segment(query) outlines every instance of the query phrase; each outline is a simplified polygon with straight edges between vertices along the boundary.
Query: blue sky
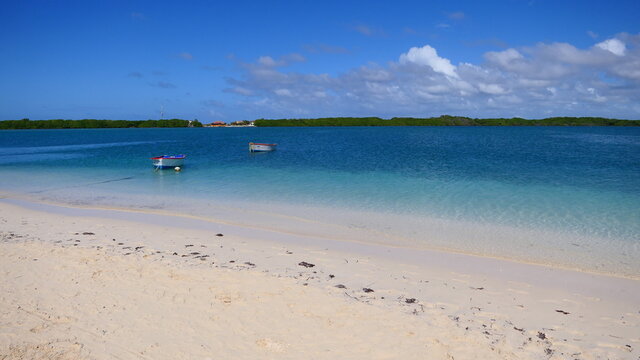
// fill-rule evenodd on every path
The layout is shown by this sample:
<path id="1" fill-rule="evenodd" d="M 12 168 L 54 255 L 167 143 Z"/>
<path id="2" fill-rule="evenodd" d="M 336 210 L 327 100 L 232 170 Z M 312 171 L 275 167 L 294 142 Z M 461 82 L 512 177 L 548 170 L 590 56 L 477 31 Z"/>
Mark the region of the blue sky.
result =
<path id="1" fill-rule="evenodd" d="M 166 118 L 198 119 L 204 122 L 249 119 L 336 116 L 435 116 L 446 114 L 476 117 L 499 117 L 598 116 L 640 119 L 640 5 L 640 1 L 542 1 L 538 0 L 470 1 L 228 1 L 4 1 L 0 15 L 0 119 L 100 118 L 111 119 L 159 119 L 162 106 Z"/>

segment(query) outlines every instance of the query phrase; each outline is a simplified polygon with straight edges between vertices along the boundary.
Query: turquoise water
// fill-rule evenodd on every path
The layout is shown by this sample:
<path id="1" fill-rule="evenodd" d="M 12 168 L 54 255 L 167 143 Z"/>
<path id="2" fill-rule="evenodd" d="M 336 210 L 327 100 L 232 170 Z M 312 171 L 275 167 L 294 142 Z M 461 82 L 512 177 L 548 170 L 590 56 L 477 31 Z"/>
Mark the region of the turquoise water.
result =
<path id="1" fill-rule="evenodd" d="M 73 204 L 157 209 L 237 222 L 259 224 L 279 230 L 313 234 L 324 230 L 346 237 L 392 245 L 439 248 L 638 276 L 640 270 L 640 128 L 567 127 L 360 127 L 356 128 L 227 128 L 205 129 L 133 129 L 0 131 L 0 190 L 39 199 Z M 182 172 L 152 170 L 150 156 L 187 153 L 188 157 Z M 247 150 L 249 141 L 279 143 L 277 152 L 250 154 Z M 319 231 L 318 224 L 333 225 Z"/>

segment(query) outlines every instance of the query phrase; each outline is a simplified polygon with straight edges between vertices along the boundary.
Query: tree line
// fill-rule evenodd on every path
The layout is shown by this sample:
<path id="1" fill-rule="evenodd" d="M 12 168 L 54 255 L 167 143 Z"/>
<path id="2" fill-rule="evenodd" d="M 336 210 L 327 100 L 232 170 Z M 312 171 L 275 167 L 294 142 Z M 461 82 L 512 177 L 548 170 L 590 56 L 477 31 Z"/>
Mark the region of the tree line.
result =
<path id="1" fill-rule="evenodd" d="M 19 120 L 10 120 L 0 121 L 0 129 L 70 129 L 93 128 L 160 128 L 197 127 L 204 126 L 197 120 L 192 121 L 179 119 L 153 120 L 101 120 L 93 119 L 71 120 L 58 119 L 48 120 L 31 120 L 26 118 Z"/>
<path id="2" fill-rule="evenodd" d="M 254 122 L 255 126 L 262 127 L 283 127 L 306 126 L 640 126 L 640 120 L 626 120 L 595 117 L 553 117 L 542 119 L 506 118 L 487 118 L 483 119 L 446 115 L 438 117 L 426 118 L 396 117 L 389 119 L 384 119 L 377 117 L 336 117 L 305 119 L 259 119 Z"/>
<path id="3" fill-rule="evenodd" d="M 595 117 L 553 117 L 542 119 L 504 118 L 486 118 L 482 119 L 447 115 L 438 117 L 424 118 L 402 117 L 396 117 L 389 119 L 384 119 L 377 117 L 336 117 L 297 119 L 259 119 L 254 121 L 254 125 L 258 127 L 308 127 L 331 126 L 640 126 L 640 120 L 626 120 Z M 192 121 L 179 119 L 155 120 L 101 120 L 93 119 L 71 120 L 58 119 L 48 120 L 30 120 L 25 118 L 21 120 L 10 120 L 0 121 L 0 130 L 5 129 L 69 129 L 92 128 L 157 128 L 200 127 L 204 126 L 197 120 Z"/>

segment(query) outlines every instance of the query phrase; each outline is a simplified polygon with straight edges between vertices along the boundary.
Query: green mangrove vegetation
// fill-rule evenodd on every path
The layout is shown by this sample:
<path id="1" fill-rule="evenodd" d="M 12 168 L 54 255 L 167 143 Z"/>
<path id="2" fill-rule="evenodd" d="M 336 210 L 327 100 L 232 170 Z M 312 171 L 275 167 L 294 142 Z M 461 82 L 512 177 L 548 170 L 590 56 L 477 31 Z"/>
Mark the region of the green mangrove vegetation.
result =
<path id="1" fill-rule="evenodd" d="M 384 119 L 377 117 L 337 117 L 297 119 L 259 119 L 254 121 L 254 125 L 258 127 L 309 127 L 332 126 L 640 126 L 640 120 L 627 120 L 596 117 L 553 117 L 542 119 L 504 118 L 474 118 L 457 116 L 443 115 L 443 116 L 427 118 L 397 117 L 389 119 Z M 71 120 L 58 119 L 48 120 L 30 120 L 25 118 L 20 120 L 8 120 L 0 121 L 0 130 L 9 129 L 70 129 L 93 128 L 167 128 L 190 127 L 203 127 L 202 123 L 197 120 L 168 119 L 164 120 L 101 120 L 93 119 Z M 251 123 L 248 121 L 236 122 L 245 125 Z"/>
<path id="2" fill-rule="evenodd" d="M 93 128 L 167 128 L 190 127 L 202 127 L 203 125 L 197 120 L 192 121 L 179 119 L 153 120 L 99 120 L 93 119 L 71 120 L 58 119 L 48 120 L 30 120 L 26 118 L 21 120 L 10 120 L 0 121 L 0 130 L 7 129 L 70 129 Z"/>
<path id="3" fill-rule="evenodd" d="M 396 117 L 389 119 L 384 119 L 376 117 L 340 117 L 305 119 L 259 119 L 254 122 L 255 126 L 264 127 L 323 126 L 640 126 L 640 120 L 627 120 L 592 117 L 555 117 L 531 120 L 520 118 L 487 118 L 483 119 L 446 115 L 438 117 L 426 118 Z"/>

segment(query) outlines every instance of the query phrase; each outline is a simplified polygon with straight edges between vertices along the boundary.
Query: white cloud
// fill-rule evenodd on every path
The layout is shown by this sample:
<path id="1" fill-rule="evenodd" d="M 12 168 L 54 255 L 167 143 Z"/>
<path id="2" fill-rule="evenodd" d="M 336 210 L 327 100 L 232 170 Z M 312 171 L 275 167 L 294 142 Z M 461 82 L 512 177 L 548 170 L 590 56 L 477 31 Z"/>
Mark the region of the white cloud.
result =
<path id="1" fill-rule="evenodd" d="M 426 45 L 420 48 L 414 46 L 406 53 L 401 55 L 399 59 L 401 64 L 411 63 L 431 67 L 435 72 L 443 74 L 456 79 L 459 76 L 455 73 L 456 68 L 448 59 L 437 56 L 437 52 L 433 47 Z"/>
<path id="2" fill-rule="evenodd" d="M 282 68 L 292 63 L 295 58 L 263 56 L 252 63 L 241 63 L 242 77 L 228 80 L 230 85 L 228 92 L 238 94 L 241 104 L 256 117 L 343 116 L 433 116 L 446 113 L 480 117 L 493 116 L 524 116 L 535 118 L 553 115 L 598 116 L 640 118 L 640 39 L 640 35 L 619 34 L 612 38 L 582 49 L 567 43 L 539 43 L 528 47 L 514 48 L 484 54 L 484 62 L 453 64 L 449 59 L 439 56 L 437 50 L 428 44 L 410 48 L 395 60 L 383 65 L 371 63 L 343 71 L 338 76 L 319 73 L 301 73 Z"/>
<path id="3" fill-rule="evenodd" d="M 489 84 L 479 83 L 478 86 L 479 90 L 485 93 L 495 95 L 505 94 L 507 92 L 506 91 L 503 87 L 498 84 Z"/>
<path id="4" fill-rule="evenodd" d="M 489 61 L 497 64 L 503 67 L 508 67 L 515 61 L 523 59 L 523 56 L 516 50 L 511 48 L 506 50 L 498 52 L 489 52 L 485 54 L 485 58 Z"/>
<path id="5" fill-rule="evenodd" d="M 524 78 L 535 79 L 556 79 L 570 76 L 583 71 L 589 67 L 606 67 L 611 68 L 619 60 L 613 51 L 620 53 L 621 49 L 617 41 L 599 43 L 588 49 L 579 49 L 569 43 L 552 43 L 548 44 L 540 43 L 530 47 L 525 47 L 520 51 L 511 48 L 500 52 L 488 52 L 484 56 L 488 66 L 496 68 L 508 73 L 516 74 Z M 606 50 L 601 48 L 609 46 Z"/>
<path id="6" fill-rule="evenodd" d="M 614 68 L 610 69 L 611 73 L 618 76 L 623 78 L 630 79 L 640 82 L 640 56 L 639 56 L 626 62 L 620 64 Z"/>
<path id="7" fill-rule="evenodd" d="M 626 46 L 623 42 L 618 39 L 612 38 L 614 39 L 609 39 L 599 43 L 595 45 L 597 47 L 601 49 L 606 50 L 618 56 L 624 56 L 626 51 Z"/>
<path id="8" fill-rule="evenodd" d="M 535 49 L 531 49 L 539 58 L 546 58 L 552 61 L 556 60 L 562 63 L 575 64 L 587 64 L 595 61 L 594 56 L 585 50 L 581 50 L 568 43 L 554 43 L 550 44 L 538 44 Z"/>

